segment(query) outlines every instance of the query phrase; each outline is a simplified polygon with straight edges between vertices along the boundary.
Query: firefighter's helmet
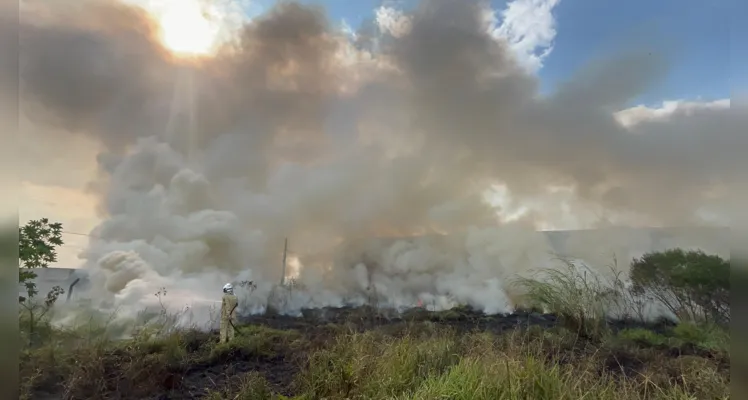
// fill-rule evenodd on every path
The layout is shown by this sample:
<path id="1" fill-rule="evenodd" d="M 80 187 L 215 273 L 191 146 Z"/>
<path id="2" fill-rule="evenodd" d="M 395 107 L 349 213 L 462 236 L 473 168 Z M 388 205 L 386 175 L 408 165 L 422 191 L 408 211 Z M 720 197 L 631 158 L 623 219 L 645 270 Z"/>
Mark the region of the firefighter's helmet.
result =
<path id="1" fill-rule="evenodd" d="M 234 290 L 233 285 L 230 283 L 228 283 L 223 286 L 223 292 L 227 294 L 233 294 Z"/>

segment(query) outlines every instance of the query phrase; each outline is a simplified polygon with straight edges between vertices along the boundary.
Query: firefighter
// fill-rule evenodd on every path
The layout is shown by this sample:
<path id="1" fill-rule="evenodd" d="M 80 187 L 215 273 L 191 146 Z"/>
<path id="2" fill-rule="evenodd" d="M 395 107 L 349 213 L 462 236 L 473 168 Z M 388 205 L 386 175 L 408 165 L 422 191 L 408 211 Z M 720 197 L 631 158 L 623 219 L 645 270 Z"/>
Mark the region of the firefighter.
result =
<path id="1" fill-rule="evenodd" d="M 233 322 L 234 312 L 238 305 L 238 301 L 234 293 L 233 285 L 230 282 L 223 286 L 223 297 L 221 311 L 220 336 L 220 342 L 225 343 L 233 340 L 235 333 L 235 328 Z"/>

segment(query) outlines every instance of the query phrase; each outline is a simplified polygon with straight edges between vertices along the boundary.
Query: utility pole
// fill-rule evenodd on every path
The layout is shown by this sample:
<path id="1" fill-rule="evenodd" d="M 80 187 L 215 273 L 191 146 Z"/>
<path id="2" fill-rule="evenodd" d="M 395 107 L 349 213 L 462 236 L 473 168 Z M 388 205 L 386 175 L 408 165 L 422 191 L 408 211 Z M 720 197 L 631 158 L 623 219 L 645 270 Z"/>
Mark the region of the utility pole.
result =
<path id="1" fill-rule="evenodd" d="M 286 266 L 287 252 L 288 244 L 288 240 L 289 239 L 285 238 L 284 246 L 283 259 L 282 269 L 281 286 L 285 285 Z"/>

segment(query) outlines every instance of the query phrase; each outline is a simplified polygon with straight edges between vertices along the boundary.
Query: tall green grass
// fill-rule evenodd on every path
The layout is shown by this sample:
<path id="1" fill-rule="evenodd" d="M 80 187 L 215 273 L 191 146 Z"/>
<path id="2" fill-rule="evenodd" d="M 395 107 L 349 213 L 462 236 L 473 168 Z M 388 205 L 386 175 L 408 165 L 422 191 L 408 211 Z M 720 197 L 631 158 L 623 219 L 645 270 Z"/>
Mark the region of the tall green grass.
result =
<path id="1" fill-rule="evenodd" d="M 604 336 L 607 332 L 606 315 L 614 305 L 619 308 L 625 297 L 622 291 L 623 285 L 617 273 L 612 270 L 611 277 L 605 277 L 601 274 L 584 267 L 577 266 L 568 260 L 560 259 L 562 266 L 556 269 L 550 268 L 537 271 L 530 277 L 520 277 L 516 279 L 515 283 L 524 290 L 523 302 L 526 307 L 540 309 L 557 315 L 567 327 L 581 334 L 591 336 Z"/>
<path id="2" fill-rule="evenodd" d="M 708 363 L 702 363 L 699 369 L 684 369 L 679 377 L 683 382 L 673 382 L 665 371 L 675 365 L 651 355 L 652 362 L 667 365 L 658 369 L 624 376 L 606 368 L 608 354 L 603 351 L 579 354 L 577 359 L 564 360 L 563 355 L 552 348 L 559 340 L 570 343 L 574 336 L 550 338 L 543 334 L 534 338 L 517 334 L 501 338 L 488 334 L 475 334 L 460 336 L 445 332 L 435 337 L 407 337 L 400 339 L 383 338 L 373 334 L 354 335 L 339 338 L 335 345 L 313 355 L 308 368 L 299 378 L 301 399 L 471 399 L 674 399 L 728 398 L 729 392 L 725 376 L 718 373 L 716 367 Z"/>

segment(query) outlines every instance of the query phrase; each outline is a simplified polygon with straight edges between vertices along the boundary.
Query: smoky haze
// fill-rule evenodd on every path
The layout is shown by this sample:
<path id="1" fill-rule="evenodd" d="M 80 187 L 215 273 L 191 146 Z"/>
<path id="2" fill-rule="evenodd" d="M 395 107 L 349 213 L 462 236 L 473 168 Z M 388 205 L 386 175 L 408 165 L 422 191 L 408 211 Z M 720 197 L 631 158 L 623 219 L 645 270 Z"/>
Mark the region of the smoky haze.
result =
<path id="1" fill-rule="evenodd" d="M 708 225 L 707 212 L 727 219 L 736 215 L 747 184 L 737 171 L 747 170 L 745 118 L 727 103 L 706 107 L 683 107 L 663 117 L 625 106 L 666 76 L 670 60 L 660 48 L 637 48 L 592 63 L 549 95 L 540 95 L 538 79 L 524 70 L 506 44 L 490 35 L 482 2 L 423 0 L 409 15 L 408 32 L 394 37 L 369 26 L 355 42 L 328 22 L 324 9 L 284 1 L 247 23 L 211 58 L 185 61 L 171 54 L 158 40 L 156 24 L 145 11 L 109 0 L 81 0 L 74 3 L 53 1 L 23 6 L 20 30 L 21 106 L 25 125 L 57 135 L 85 135 L 101 142 L 100 175 L 88 188 L 99 196 L 102 221 L 83 257 L 95 281 L 93 296 L 106 303 L 135 313 L 162 286 L 194 299 L 216 300 L 223 282 L 250 278 L 260 283 L 248 307 L 262 308 L 279 272 L 284 238 L 289 237 L 305 288 L 294 307 L 332 305 L 364 300 L 372 287 L 390 304 L 405 305 L 426 294 L 445 306 L 457 301 L 497 312 L 512 309 L 506 281 L 515 273 L 549 265 L 550 246 L 532 230 L 544 226 L 579 228 L 617 224 L 637 226 Z M 455 233 L 449 244 L 397 241 L 335 253 L 340 243 L 376 236 L 406 236 Z M 486 190 L 495 185 L 504 187 L 508 197 L 503 209 L 486 200 Z M 516 221 L 505 219 L 520 206 L 530 208 Z M 374 253 L 367 263 L 360 255 Z"/>

